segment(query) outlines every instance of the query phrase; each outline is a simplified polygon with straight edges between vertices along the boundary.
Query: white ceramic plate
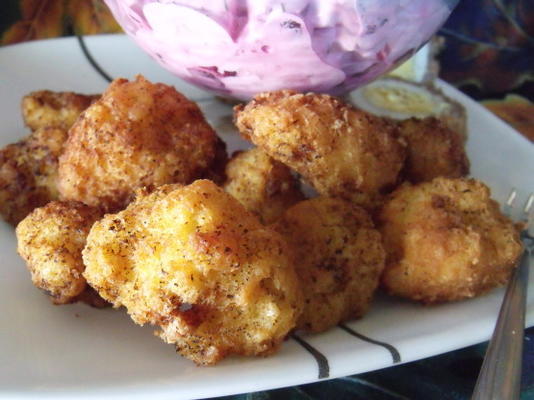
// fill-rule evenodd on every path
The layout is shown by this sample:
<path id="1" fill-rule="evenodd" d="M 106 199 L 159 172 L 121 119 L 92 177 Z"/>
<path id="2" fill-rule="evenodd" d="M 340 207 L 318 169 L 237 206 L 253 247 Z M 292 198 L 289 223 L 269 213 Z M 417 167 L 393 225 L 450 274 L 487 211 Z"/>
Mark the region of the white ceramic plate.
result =
<path id="1" fill-rule="evenodd" d="M 474 300 L 431 307 L 424 307 L 393 299 L 379 298 L 366 318 L 346 325 L 353 333 L 338 327 L 322 334 L 289 339 L 278 354 L 269 358 L 231 358 L 213 367 L 199 367 L 175 354 L 173 348 L 151 334 L 152 328 L 136 326 L 122 310 L 95 310 L 84 305 L 52 306 L 46 297 L 32 286 L 28 272 L 17 254 L 13 228 L 0 222 L 0 397 L 100 397 L 192 399 L 253 391 L 305 383 L 369 371 L 442 353 L 486 340 L 490 336 L 503 293 L 501 289 Z M 0 146 L 15 141 L 26 133 L 20 117 L 19 102 L 24 94 L 37 89 L 68 90 L 89 93 L 101 92 L 108 84 L 90 63 L 76 37 L 23 44 L 0 49 Z M 469 134 L 468 151 L 472 164 L 472 174 L 491 185 L 495 199 L 503 200 L 512 186 L 525 191 L 518 201 L 524 201 L 526 193 L 534 190 L 534 146 L 479 105 L 446 84 L 442 84 L 443 91 L 466 106 L 469 116 Z M 185 84 L 160 68 L 124 36 L 98 36 L 85 39 L 88 51 L 104 72 L 113 77 L 132 77 L 139 72 L 152 80 L 173 84 L 192 99 L 198 101 L 210 122 L 233 149 L 247 145 L 236 134 L 230 123 L 231 107 L 220 102 L 205 92 Z M 531 273 L 527 320 L 529 326 L 534 324 L 534 273 Z"/>

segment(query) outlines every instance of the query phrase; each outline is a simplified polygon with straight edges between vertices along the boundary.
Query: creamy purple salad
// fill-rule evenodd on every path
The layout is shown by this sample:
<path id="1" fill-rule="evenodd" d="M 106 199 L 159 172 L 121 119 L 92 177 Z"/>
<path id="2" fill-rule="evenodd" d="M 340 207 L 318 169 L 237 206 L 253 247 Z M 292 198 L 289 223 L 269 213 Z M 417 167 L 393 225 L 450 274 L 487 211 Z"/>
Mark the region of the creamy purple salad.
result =
<path id="1" fill-rule="evenodd" d="M 343 94 L 379 76 L 410 55 L 427 40 L 445 20 L 451 11 L 449 0 L 266 0 L 105 0 L 116 18 L 123 28 L 138 44 L 164 67 L 187 81 L 220 94 L 245 100 L 259 92 L 284 88 L 299 90 Z"/>

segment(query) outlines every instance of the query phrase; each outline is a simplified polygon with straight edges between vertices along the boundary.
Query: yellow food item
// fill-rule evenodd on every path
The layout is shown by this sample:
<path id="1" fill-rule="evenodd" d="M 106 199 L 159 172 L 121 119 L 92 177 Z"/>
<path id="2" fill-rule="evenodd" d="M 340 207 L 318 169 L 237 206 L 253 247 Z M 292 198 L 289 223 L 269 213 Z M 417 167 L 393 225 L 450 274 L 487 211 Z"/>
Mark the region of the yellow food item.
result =
<path id="1" fill-rule="evenodd" d="M 83 255 L 86 268 L 84 274 L 89 284 L 116 307 L 125 306 L 132 319 L 140 325 L 147 323 L 158 325 L 161 329 L 157 334 L 166 342 L 175 344 L 178 352 L 199 364 L 213 364 L 229 354 L 266 355 L 275 351 L 288 333 L 294 326 L 302 308 L 302 296 L 292 262 L 291 252 L 284 239 L 271 229 L 265 227 L 237 201 L 209 180 L 198 180 L 188 186 L 165 185 L 148 194 L 141 193 L 126 209 L 116 214 L 108 214 L 91 229 Z"/>
<path id="2" fill-rule="evenodd" d="M 211 165 L 215 158 L 217 137 L 205 120 L 198 106 L 171 87 L 160 83 L 153 84 L 139 75 L 135 81 L 129 82 L 122 78 L 112 82 L 99 100 L 89 107 L 71 128 L 64 150 L 59 160 L 59 175 L 58 186 L 62 199 L 81 201 L 88 205 L 101 207 L 108 212 L 124 208 L 131 200 L 136 189 L 143 187 L 155 187 L 168 183 L 189 183 L 203 174 Z"/>
<path id="3" fill-rule="evenodd" d="M 376 116 L 390 118 L 394 120 L 402 120 L 414 117 L 419 118 L 434 117 L 440 120 L 448 127 L 459 134 L 465 143 L 467 135 L 467 117 L 465 109 L 461 104 L 448 97 L 431 83 L 413 82 L 402 79 L 387 77 L 382 77 L 350 93 L 348 97 L 355 106 Z"/>
<path id="4" fill-rule="evenodd" d="M 34 285 L 47 291 L 55 304 L 63 304 L 77 301 L 86 289 L 86 282 L 82 274 L 85 268 L 82 259 L 82 250 L 85 245 L 87 235 L 93 223 L 102 217 L 98 210 L 78 202 L 66 202 L 52 201 L 43 207 L 37 208 L 18 224 L 16 231 L 18 246 L 18 252 L 25 261 L 31 274 Z"/>
<path id="5" fill-rule="evenodd" d="M 35 130 L 42 128 L 54 127 L 68 130 L 74 123 L 82 111 L 99 98 L 99 95 L 86 95 L 70 92 L 55 92 L 46 90 L 31 93 L 23 97 L 21 105 L 23 118 L 25 123 L 30 129 Z"/>
<path id="6" fill-rule="evenodd" d="M 407 179 L 413 183 L 430 181 L 436 177 L 461 178 L 469 173 L 469 161 L 465 152 L 462 136 L 448 128 L 439 120 L 432 117 L 423 119 L 414 118 L 405 120 L 399 123 L 400 133 L 407 143 L 407 157 L 404 172 Z"/>
<path id="7" fill-rule="evenodd" d="M 226 173 L 227 179 L 224 185 L 225 191 L 234 197 L 250 211 L 259 216 L 262 222 L 266 224 L 272 223 L 282 215 L 286 209 L 305 198 L 300 189 L 299 181 L 291 174 L 291 170 L 283 164 L 275 160 L 258 147 L 250 150 L 236 153 L 226 166 Z"/>
<path id="8" fill-rule="evenodd" d="M 498 204 L 490 198 L 490 191 L 484 184 L 473 179 L 457 179 L 437 178 L 432 181 L 415 185 L 405 184 L 393 192 L 381 212 L 379 221 L 387 256 L 386 267 L 382 279 L 382 285 L 391 294 L 426 303 L 432 303 L 459 300 L 476 296 L 505 283 L 511 274 L 522 247 L 517 229 L 509 219 L 501 214 Z"/>
<path id="9" fill-rule="evenodd" d="M 385 256 L 380 233 L 376 230 L 370 217 L 362 208 L 341 199 L 318 197 L 301 202 L 287 210 L 283 217 L 272 227 L 285 236 L 296 252 L 296 268 L 303 287 L 305 302 L 304 310 L 298 322 L 299 328 L 315 332 L 324 331 L 341 322 L 352 318 L 361 317 L 368 309 L 384 266 Z"/>
<path id="10" fill-rule="evenodd" d="M 311 93 L 302 94 L 287 90 L 260 94 L 245 106 L 240 105 L 235 107 L 235 122 L 242 135 L 267 152 L 270 156 L 295 170 L 321 194 L 334 197 L 341 197 L 353 200 L 363 197 L 372 197 L 396 184 L 405 156 L 405 146 L 397 136 L 395 124 L 352 107 L 331 96 Z"/>

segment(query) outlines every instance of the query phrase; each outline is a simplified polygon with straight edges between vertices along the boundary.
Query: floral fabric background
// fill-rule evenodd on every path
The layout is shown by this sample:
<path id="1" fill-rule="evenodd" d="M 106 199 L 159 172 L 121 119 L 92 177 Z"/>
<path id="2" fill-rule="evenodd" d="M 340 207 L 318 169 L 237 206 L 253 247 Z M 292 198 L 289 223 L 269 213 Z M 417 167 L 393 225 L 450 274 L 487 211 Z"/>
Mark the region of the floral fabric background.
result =
<path id="1" fill-rule="evenodd" d="M 445 46 L 440 55 L 441 77 L 474 97 L 529 138 L 534 142 L 534 40 L 534 0 L 462 0 L 440 33 L 445 39 Z M 293 399 L 297 400 L 320 399 L 359 399 L 372 400 L 415 399 L 468 399 L 472 392 L 485 350 L 486 343 L 424 360 L 365 374 L 279 390 L 227 397 L 226 399 L 243 400 Z M 9 45 L 30 40 L 43 39 L 76 34 L 84 35 L 122 32 L 102 0 L 3 0 L 0 15 L 0 45 Z M 534 399 L 534 328 L 529 328 L 525 338 L 525 351 L 522 399 Z"/>
<path id="2" fill-rule="evenodd" d="M 89 35 L 89 34 L 122 32 L 119 26 L 114 20 L 107 7 L 102 0 L 4 0 L 0 22 L 0 27 L 2 31 L 1 44 L 6 45 L 30 40 L 43 39 L 75 34 Z"/>

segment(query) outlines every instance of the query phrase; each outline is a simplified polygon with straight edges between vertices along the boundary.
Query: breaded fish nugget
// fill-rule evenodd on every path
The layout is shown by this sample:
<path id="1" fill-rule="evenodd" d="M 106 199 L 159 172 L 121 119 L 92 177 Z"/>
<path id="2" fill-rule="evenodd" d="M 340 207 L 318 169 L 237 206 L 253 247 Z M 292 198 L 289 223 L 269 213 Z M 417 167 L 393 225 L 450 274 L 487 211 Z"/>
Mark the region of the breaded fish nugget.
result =
<path id="1" fill-rule="evenodd" d="M 86 95 L 70 92 L 55 92 L 47 90 L 33 92 L 23 97 L 21 104 L 22 113 L 25 124 L 31 129 L 35 130 L 42 128 L 54 127 L 69 130 L 78 117 L 90 104 L 98 99 L 101 95 Z"/>
<path id="2" fill-rule="evenodd" d="M 508 279 L 520 254 L 522 247 L 517 229 L 509 219 L 501 214 L 498 204 L 490 198 L 490 190 L 482 183 L 473 179 L 457 179 L 437 178 L 432 181 L 415 185 L 405 184 L 392 193 L 379 218 L 387 256 L 386 268 L 382 278 L 383 287 L 391 294 L 426 303 L 432 303 L 459 300 L 476 296 L 505 283 Z"/>
<path id="3" fill-rule="evenodd" d="M 12 225 L 16 225 L 34 209 L 42 206 L 53 200 L 58 199 L 57 181 L 58 159 L 67 136 L 67 131 L 61 128 L 39 128 L 26 138 L 16 143 L 11 144 L 0 150 L 0 213 L 5 220 Z"/>
<path id="4" fill-rule="evenodd" d="M 378 285 L 380 276 L 384 267 L 385 256 L 380 233 L 376 230 L 370 217 L 362 208 L 341 199 L 319 197 L 301 202 L 287 210 L 284 215 L 273 227 L 285 236 L 296 252 L 296 269 L 303 286 L 305 302 L 304 310 L 298 322 L 299 328 L 315 332 L 325 331 L 343 321 L 362 316 L 367 310 Z"/>
<path id="5" fill-rule="evenodd" d="M 142 187 L 155 187 L 168 183 L 189 183 L 202 175 L 211 165 L 215 157 L 217 138 L 213 130 L 207 123 L 197 105 L 171 87 L 160 83 L 154 84 L 139 76 L 131 83 L 124 79 L 117 79 L 111 83 L 100 99 L 86 109 L 72 127 L 63 152 L 59 160 L 59 189 L 62 199 L 76 200 L 111 211 L 124 208 L 131 199 L 136 189 Z"/>
<path id="6" fill-rule="evenodd" d="M 234 197 L 250 211 L 259 216 L 263 223 L 270 224 L 280 217 L 286 209 L 305 198 L 300 189 L 299 181 L 292 174 L 288 167 L 272 158 L 260 148 L 256 148 L 249 150 L 235 153 L 225 168 L 227 179 L 224 186 L 225 191 Z"/>
<path id="7" fill-rule="evenodd" d="M 47 291 L 55 304 L 65 304 L 77 301 L 79 296 L 86 290 L 86 282 L 82 274 L 84 267 L 81 253 L 85 245 L 87 235 L 93 223 L 102 217 L 101 213 L 96 209 L 79 202 L 65 202 L 53 201 L 42 207 L 36 209 L 20 222 L 16 230 L 19 254 L 25 261 L 30 271 L 34 285 Z"/>
<path id="8" fill-rule="evenodd" d="M 465 176 L 469 173 L 469 161 L 465 152 L 463 139 L 461 135 L 451 130 L 436 118 L 430 117 L 424 119 L 410 118 L 399 123 L 399 129 L 401 136 L 407 141 L 407 157 L 404 172 L 407 179 L 413 183 L 417 183 L 425 181 L 430 181 L 436 177 L 459 178 Z"/>
<path id="9" fill-rule="evenodd" d="M 352 107 L 331 96 L 319 94 L 301 94 L 293 91 L 286 90 L 260 94 L 245 106 L 239 105 L 235 107 L 235 122 L 242 135 L 264 150 L 271 156 L 301 174 L 320 194 L 349 199 L 354 199 L 366 195 L 372 195 L 387 189 L 396 183 L 405 158 L 405 144 L 397 137 L 395 124 Z"/>
<path id="10" fill-rule="evenodd" d="M 58 159 L 68 135 L 68 130 L 83 110 L 100 96 L 89 96 L 68 92 L 54 92 L 45 90 L 31 93 L 24 97 L 22 101 L 22 113 L 25 122 L 33 131 L 29 136 L 16 143 L 7 146 L 0 150 L 0 213 L 7 222 L 15 225 L 28 215 L 32 210 L 59 198 L 57 186 L 58 164 Z"/>
<path id="11" fill-rule="evenodd" d="M 179 353 L 199 364 L 213 364 L 229 354 L 266 355 L 275 351 L 288 333 L 295 325 L 302 308 L 302 295 L 292 262 L 291 252 L 283 237 L 271 229 L 264 226 L 236 200 L 211 181 L 198 180 L 188 186 L 165 185 L 146 195 L 141 193 L 126 209 L 116 214 L 107 215 L 91 229 L 83 255 L 86 268 L 84 274 L 89 284 L 116 307 L 125 306 L 132 319 L 140 325 L 147 323 L 158 325 L 161 329 L 157 334 L 168 343 L 174 343 Z"/>

